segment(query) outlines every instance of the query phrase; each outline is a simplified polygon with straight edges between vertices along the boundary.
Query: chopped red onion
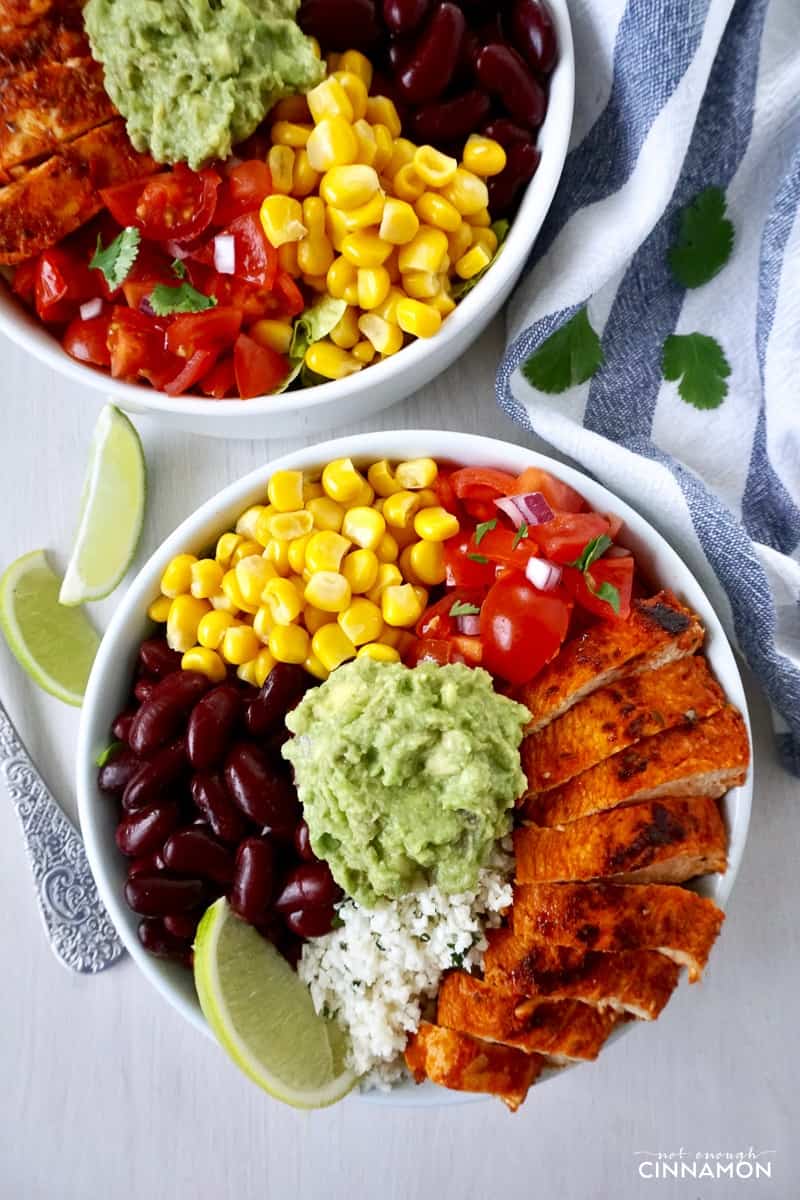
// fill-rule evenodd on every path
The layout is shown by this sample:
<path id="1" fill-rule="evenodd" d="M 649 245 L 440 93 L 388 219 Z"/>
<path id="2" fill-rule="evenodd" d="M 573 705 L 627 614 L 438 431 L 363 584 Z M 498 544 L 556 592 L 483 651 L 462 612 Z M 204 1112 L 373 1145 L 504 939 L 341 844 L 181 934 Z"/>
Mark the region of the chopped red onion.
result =
<path id="1" fill-rule="evenodd" d="M 101 315 L 103 308 L 103 302 L 101 298 L 97 297 L 83 303 L 80 307 L 80 317 L 84 320 L 89 320 Z"/>
<path id="2" fill-rule="evenodd" d="M 456 625 L 460 633 L 466 636 L 480 636 L 480 616 L 477 614 L 463 615 L 456 618 Z"/>
<path id="3" fill-rule="evenodd" d="M 217 271 L 221 274 L 231 275 L 235 273 L 235 239 L 233 235 L 219 235 L 214 238 L 214 264 Z"/>
<path id="4" fill-rule="evenodd" d="M 552 590 L 560 582 L 562 575 L 562 567 L 543 558 L 531 557 L 526 564 L 525 573 L 526 577 L 533 586 L 542 591 Z"/>
<path id="5" fill-rule="evenodd" d="M 553 519 L 554 513 L 544 496 L 538 492 L 531 492 L 512 496 L 497 498 L 494 502 L 511 520 L 516 528 L 520 528 L 523 522 L 529 525 L 537 525 L 545 523 Z"/>
<path id="6" fill-rule="evenodd" d="M 191 256 L 191 249 L 174 240 L 170 240 L 165 243 L 166 251 L 175 259 L 182 261 Z"/>

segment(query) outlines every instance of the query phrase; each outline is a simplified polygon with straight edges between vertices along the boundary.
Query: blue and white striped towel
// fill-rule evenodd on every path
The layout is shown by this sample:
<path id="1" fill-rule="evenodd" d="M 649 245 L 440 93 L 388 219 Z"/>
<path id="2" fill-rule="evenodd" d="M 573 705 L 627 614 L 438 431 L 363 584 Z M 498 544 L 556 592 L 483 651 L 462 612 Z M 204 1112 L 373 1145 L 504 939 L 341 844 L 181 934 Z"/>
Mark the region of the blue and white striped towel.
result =
<path id="1" fill-rule="evenodd" d="M 497 377 L 497 399 L 504 410 L 632 503 L 665 534 L 695 572 L 769 697 L 776 719 L 779 752 L 787 768 L 800 776 L 800 170 L 800 0 L 571 0 L 577 70 L 576 108 L 571 149 L 554 203 L 508 313 L 508 347 Z M 725 269 L 704 286 L 686 292 L 671 276 L 665 256 L 675 238 L 679 212 L 710 184 L 724 188 L 737 239 Z M 590 322 L 601 337 L 606 364 L 587 382 L 555 396 L 534 390 L 518 368 L 528 355 L 587 302 Z M 728 396 L 718 409 L 700 411 L 681 400 L 676 385 L 662 379 L 661 352 L 666 336 L 698 331 L 718 339 L 731 366 Z"/>

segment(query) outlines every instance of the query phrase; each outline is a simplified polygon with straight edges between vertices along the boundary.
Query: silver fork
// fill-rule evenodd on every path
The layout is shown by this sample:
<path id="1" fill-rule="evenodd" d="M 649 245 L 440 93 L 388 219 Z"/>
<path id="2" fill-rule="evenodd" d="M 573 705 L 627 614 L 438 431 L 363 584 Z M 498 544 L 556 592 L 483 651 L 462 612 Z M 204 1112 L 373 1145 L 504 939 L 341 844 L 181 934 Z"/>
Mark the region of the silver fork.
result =
<path id="1" fill-rule="evenodd" d="M 5 709 L 0 701 L 0 770 L 18 817 L 31 866 L 39 908 L 52 949 L 63 965 L 76 972 L 95 974 L 114 964 L 124 953 L 124 948 L 99 897 L 79 833 L 52 796 L 31 759 Z"/>

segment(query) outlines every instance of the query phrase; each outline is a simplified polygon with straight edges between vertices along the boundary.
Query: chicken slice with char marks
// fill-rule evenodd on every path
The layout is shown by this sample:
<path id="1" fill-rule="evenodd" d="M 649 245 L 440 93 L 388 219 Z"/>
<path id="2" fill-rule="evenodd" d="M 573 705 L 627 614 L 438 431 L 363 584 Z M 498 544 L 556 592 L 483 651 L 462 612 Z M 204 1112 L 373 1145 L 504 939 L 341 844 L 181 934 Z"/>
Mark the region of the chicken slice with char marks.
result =
<path id="1" fill-rule="evenodd" d="M 545 1063 L 542 1057 L 478 1039 L 467 1034 L 423 1021 L 416 1033 L 411 1036 L 405 1051 L 406 1064 L 419 1084 L 426 1078 L 448 1089 L 476 1093 L 497 1095 L 511 1111 L 516 1111 L 523 1102 L 531 1085 L 535 1082 Z"/>

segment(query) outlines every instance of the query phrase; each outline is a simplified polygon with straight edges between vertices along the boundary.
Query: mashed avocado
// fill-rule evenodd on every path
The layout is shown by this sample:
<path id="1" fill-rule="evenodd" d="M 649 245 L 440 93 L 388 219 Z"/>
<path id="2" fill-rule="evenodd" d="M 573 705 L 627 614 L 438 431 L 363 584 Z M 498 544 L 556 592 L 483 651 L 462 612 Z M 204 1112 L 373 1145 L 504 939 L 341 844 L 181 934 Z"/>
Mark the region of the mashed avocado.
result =
<path id="1" fill-rule="evenodd" d="M 450 895 L 472 888 L 495 839 L 510 831 L 512 806 L 526 785 L 518 750 L 524 724 L 531 718 L 526 708 L 495 693 L 488 673 L 461 665 L 438 666 L 425 661 L 412 669 L 363 657 L 338 669 L 318 688 L 311 690 L 285 720 L 295 736 L 283 747 L 283 755 L 292 762 L 314 852 L 328 861 L 338 883 L 363 906 L 372 906 L 380 896 L 397 898 L 433 882 Z"/>
<path id="2" fill-rule="evenodd" d="M 89 0 L 83 13 L 94 57 L 104 65 L 106 90 L 126 120 L 129 137 L 139 151 L 149 150 L 158 162 L 186 161 L 195 169 L 211 158 L 227 158 L 233 146 L 251 134 L 277 99 L 296 91 L 305 91 L 320 81 L 325 71 L 294 19 L 300 0 Z"/>

